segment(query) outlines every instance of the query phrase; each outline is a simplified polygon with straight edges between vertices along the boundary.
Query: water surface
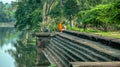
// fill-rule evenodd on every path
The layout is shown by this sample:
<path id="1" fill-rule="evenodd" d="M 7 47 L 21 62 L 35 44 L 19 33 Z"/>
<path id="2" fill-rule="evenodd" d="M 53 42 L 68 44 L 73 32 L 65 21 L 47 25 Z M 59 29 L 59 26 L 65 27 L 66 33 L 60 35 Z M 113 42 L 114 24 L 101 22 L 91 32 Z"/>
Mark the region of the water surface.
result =
<path id="1" fill-rule="evenodd" d="M 24 37 L 26 36 L 22 34 L 15 31 L 15 29 L 11 28 L 0 28 L 0 67 L 35 67 L 36 52 L 36 48 L 35 43 L 31 42 L 33 43 L 29 43 Z"/>
<path id="2" fill-rule="evenodd" d="M 14 35 L 15 34 L 15 30 L 13 30 L 13 28 L 0 28 L 0 67 L 15 67 L 14 61 L 15 62 L 14 58 L 8 52 L 9 49 L 15 50 L 15 48 L 13 47 L 13 44 L 15 41 L 18 38 L 16 37 L 17 34 L 16 35 Z M 14 35 L 14 36 L 13 35 Z"/>

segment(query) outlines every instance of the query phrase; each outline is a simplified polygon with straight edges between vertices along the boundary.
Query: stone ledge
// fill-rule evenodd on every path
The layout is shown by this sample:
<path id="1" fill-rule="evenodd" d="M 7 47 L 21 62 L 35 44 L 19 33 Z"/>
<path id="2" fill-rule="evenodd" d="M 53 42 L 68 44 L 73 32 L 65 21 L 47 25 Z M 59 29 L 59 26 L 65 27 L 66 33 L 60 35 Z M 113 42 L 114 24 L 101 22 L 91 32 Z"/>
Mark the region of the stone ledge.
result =
<path id="1" fill-rule="evenodd" d="M 70 62 L 70 66 L 68 67 L 120 67 L 120 62 Z"/>
<path id="2" fill-rule="evenodd" d="M 114 48 L 120 49 L 120 39 L 116 38 L 115 38 L 104 36 L 99 35 L 95 34 L 86 33 L 73 31 L 64 30 L 63 32 L 69 34 L 82 38 L 94 41 L 102 43 L 108 46 L 110 46 Z"/>

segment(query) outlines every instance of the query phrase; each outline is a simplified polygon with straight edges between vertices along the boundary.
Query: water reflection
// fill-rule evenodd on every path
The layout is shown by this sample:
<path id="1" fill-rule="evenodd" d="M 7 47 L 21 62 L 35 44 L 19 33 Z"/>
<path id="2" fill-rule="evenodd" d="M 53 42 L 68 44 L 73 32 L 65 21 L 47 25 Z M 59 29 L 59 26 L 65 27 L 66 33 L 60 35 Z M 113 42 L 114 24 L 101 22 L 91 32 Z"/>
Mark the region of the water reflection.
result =
<path id="1" fill-rule="evenodd" d="M 23 43 L 20 39 L 19 41 L 16 41 L 18 42 L 14 44 L 15 49 L 16 48 L 15 52 L 14 50 L 8 50 L 8 51 L 12 56 L 15 60 L 16 62 L 15 63 L 15 67 L 35 67 L 36 53 L 36 46 L 33 44 L 28 43 L 28 44 Z"/>
<path id="2" fill-rule="evenodd" d="M 14 28 L 0 28 L 0 45 L 1 47 L 8 44 L 8 43 L 12 43 L 13 44 L 16 40 L 18 38 L 18 34 L 15 30 Z"/>
<path id="3" fill-rule="evenodd" d="M 13 43 L 15 42 L 18 37 L 18 33 L 16 33 L 14 28 L 0 28 L 0 67 L 15 67 L 14 64 L 15 61 L 14 58 L 10 57 L 12 56 L 6 51 L 9 49 L 15 50 L 14 46 L 13 48 Z"/>
<path id="4" fill-rule="evenodd" d="M 16 32 L 14 28 L 0 28 L 0 48 L 1 46 L 0 51 L 0 67 L 35 67 L 36 51 L 36 49 L 35 42 L 30 41 L 25 39 L 25 38 L 20 37 L 18 37 L 23 35 L 19 32 Z M 24 35 L 22 36 L 24 37 Z M 27 42 L 29 43 L 26 43 Z"/>
<path id="5" fill-rule="evenodd" d="M 13 29 L 15 28 L 0 28 L 0 47 L 3 47 L 1 48 L 0 49 L 0 67 L 35 67 L 35 66 L 37 67 L 45 65 L 45 66 L 48 65 L 49 65 L 49 63 L 45 56 L 42 54 L 44 53 L 40 54 L 35 51 L 37 51 L 35 38 L 31 37 L 30 37 L 26 39 L 26 32 L 20 33 L 22 32 L 17 32 Z M 38 60 L 39 57 L 41 57 L 41 58 L 42 59 L 37 62 L 35 61 Z M 40 56 L 38 57 L 35 56 Z"/>
<path id="6" fill-rule="evenodd" d="M 0 67 L 15 67 L 14 64 L 15 61 L 14 58 L 10 57 L 12 56 L 8 54 L 10 53 L 7 52 L 8 49 L 13 49 L 14 51 L 14 49 L 11 45 L 11 43 L 8 44 L 3 46 L 4 47 L 0 49 Z"/>

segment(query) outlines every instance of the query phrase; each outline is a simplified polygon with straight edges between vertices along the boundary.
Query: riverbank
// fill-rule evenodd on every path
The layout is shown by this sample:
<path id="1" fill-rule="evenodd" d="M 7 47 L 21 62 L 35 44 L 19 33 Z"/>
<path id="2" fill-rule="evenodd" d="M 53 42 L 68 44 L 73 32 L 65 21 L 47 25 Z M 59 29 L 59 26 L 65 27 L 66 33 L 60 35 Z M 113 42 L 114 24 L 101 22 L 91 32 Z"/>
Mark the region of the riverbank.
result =
<path id="1" fill-rule="evenodd" d="M 15 23 L 16 22 L 5 22 L 7 23 L 0 22 L 0 27 L 14 27 Z"/>
<path id="2" fill-rule="evenodd" d="M 74 28 L 68 27 L 67 30 L 73 31 L 82 32 L 94 34 L 98 34 L 98 35 L 111 37 L 116 38 L 120 38 L 120 31 L 112 31 L 106 32 L 95 29 L 88 28 L 85 30 L 82 28 L 72 27 Z"/>
<path id="3" fill-rule="evenodd" d="M 118 31 L 114 32 L 102 32 L 92 33 L 94 34 L 98 34 L 103 36 L 107 36 L 115 38 L 120 38 L 120 32 Z"/>

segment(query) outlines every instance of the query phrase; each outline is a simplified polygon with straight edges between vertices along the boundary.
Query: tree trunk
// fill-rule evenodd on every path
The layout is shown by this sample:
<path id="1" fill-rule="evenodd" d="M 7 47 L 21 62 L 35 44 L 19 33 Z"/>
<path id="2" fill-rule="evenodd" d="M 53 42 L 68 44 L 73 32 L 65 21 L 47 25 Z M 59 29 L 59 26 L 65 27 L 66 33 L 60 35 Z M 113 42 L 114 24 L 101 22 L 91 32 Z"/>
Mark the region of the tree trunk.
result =
<path id="1" fill-rule="evenodd" d="M 104 27 L 104 31 L 107 32 L 108 30 L 109 29 L 107 24 L 105 23 Z"/>
<path id="2" fill-rule="evenodd" d="M 85 32 L 85 29 L 86 31 L 87 26 L 86 22 L 83 27 Z"/>
<path id="3" fill-rule="evenodd" d="M 72 17 L 71 15 L 69 19 L 70 23 L 70 26 L 73 27 L 74 26 L 73 23 Z"/>

